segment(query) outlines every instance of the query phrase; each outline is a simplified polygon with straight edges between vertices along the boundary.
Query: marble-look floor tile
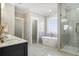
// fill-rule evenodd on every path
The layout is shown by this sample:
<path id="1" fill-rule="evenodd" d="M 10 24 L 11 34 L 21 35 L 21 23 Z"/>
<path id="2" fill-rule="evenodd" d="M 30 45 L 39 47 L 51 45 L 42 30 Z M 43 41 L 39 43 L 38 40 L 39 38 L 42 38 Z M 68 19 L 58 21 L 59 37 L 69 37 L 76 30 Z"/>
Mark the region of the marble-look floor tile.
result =
<path id="1" fill-rule="evenodd" d="M 55 48 L 50 47 L 40 44 L 31 44 L 33 45 L 29 45 L 28 48 L 28 55 L 31 56 L 70 56 L 72 55 L 62 52 L 59 51 Z"/>

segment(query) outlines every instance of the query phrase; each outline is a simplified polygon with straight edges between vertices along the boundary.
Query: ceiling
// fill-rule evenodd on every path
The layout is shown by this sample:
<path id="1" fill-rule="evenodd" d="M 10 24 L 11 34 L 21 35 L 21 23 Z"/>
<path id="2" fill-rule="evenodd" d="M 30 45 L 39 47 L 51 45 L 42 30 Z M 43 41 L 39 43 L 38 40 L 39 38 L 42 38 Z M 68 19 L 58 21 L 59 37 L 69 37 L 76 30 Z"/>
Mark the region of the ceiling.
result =
<path id="1" fill-rule="evenodd" d="M 63 2 L 62 7 L 66 9 L 70 9 L 79 8 L 79 3 L 64 3 Z"/>
<path id="2" fill-rule="evenodd" d="M 57 12 L 57 4 L 55 3 L 16 3 L 14 4 L 18 10 L 22 10 L 23 12 L 27 10 L 29 10 L 33 12 L 37 13 L 44 16 L 53 15 L 55 15 Z M 49 10 L 52 10 L 50 13 Z"/>

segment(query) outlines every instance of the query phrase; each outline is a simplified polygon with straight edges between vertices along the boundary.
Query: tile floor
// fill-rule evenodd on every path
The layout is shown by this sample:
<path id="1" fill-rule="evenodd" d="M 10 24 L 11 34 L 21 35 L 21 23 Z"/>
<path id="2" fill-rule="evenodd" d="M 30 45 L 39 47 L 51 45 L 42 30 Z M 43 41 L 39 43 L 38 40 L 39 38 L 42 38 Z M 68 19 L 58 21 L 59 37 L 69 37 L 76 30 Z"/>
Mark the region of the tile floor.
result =
<path id="1" fill-rule="evenodd" d="M 29 45 L 28 48 L 28 55 L 31 56 L 72 56 L 72 55 L 62 52 L 59 51 L 55 48 L 50 47 L 40 44 L 31 44 L 33 45 Z"/>

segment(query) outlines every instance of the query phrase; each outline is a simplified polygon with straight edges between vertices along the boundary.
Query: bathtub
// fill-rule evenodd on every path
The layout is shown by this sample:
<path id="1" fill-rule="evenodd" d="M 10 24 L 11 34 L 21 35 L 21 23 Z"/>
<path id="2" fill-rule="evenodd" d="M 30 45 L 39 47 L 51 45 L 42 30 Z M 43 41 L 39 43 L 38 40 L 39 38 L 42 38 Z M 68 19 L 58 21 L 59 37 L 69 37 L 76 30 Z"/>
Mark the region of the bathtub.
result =
<path id="1" fill-rule="evenodd" d="M 55 37 L 52 37 L 46 36 L 42 36 L 42 38 L 43 44 L 48 46 L 56 48 L 57 43 L 57 39 L 59 38 Z"/>

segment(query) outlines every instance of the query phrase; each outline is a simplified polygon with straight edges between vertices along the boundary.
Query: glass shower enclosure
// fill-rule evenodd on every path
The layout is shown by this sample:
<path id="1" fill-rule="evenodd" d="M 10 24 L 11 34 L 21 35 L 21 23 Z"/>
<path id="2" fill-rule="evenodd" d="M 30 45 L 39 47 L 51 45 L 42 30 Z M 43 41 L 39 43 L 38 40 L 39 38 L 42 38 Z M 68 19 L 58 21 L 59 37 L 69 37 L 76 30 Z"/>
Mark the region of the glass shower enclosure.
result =
<path id="1" fill-rule="evenodd" d="M 79 3 L 64 3 L 60 4 L 60 48 L 62 51 L 70 53 L 74 55 L 79 55 Z"/>

